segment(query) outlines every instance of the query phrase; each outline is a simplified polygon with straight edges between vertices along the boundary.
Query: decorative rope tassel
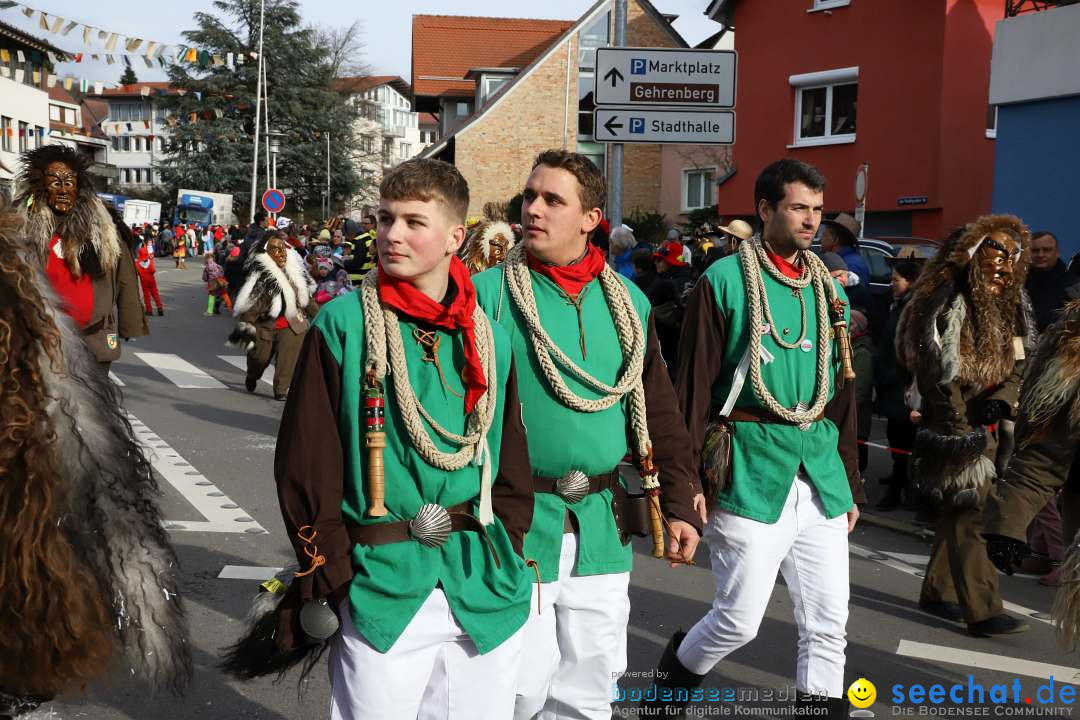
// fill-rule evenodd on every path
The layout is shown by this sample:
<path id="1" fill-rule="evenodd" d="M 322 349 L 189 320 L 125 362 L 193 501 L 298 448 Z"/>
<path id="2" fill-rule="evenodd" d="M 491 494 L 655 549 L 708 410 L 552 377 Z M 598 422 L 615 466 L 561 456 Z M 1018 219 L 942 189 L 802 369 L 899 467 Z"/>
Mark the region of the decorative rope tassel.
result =
<path id="1" fill-rule="evenodd" d="M 492 499 L 492 483 L 491 460 L 488 440 L 485 435 L 476 446 L 476 453 L 474 457 L 473 464 L 481 467 L 481 473 L 478 518 L 481 523 L 486 526 L 494 522 Z"/>
<path id="2" fill-rule="evenodd" d="M 844 318 L 844 308 L 847 304 L 835 296 L 831 299 L 829 312 L 836 342 L 839 350 L 843 379 L 847 381 L 855 380 L 856 376 L 853 367 L 851 343 L 847 330 L 847 324 Z"/>
<path id="3" fill-rule="evenodd" d="M 659 500 L 661 489 L 658 479 L 659 473 L 652 460 L 652 447 L 647 445 L 647 452 L 640 459 L 638 463 L 641 476 L 643 490 L 648 499 L 650 518 L 650 528 L 653 541 L 653 557 L 660 558 L 665 556 L 665 547 L 663 527 L 663 518 Z"/>
<path id="4" fill-rule="evenodd" d="M 385 399 L 382 385 L 369 371 L 365 393 L 365 403 L 366 425 L 365 444 L 368 454 L 368 465 L 367 472 L 369 504 L 367 514 L 371 517 L 383 517 L 388 513 L 384 503 L 385 497 L 385 480 L 383 450 L 386 446 L 385 423 Z"/>

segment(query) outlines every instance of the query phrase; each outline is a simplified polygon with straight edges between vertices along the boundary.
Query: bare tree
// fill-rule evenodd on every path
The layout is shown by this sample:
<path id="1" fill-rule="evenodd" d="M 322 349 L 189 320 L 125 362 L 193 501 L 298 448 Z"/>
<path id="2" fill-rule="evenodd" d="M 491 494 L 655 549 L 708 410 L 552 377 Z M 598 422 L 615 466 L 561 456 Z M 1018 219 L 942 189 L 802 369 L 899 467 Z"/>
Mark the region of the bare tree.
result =
<path id="1" fill-rule="evenodd" d="M 321 27 L 315 29 L 322 44 L 328 51 L 330 64 L 334 77 L 353 77 L 371 75 L 371 68 L 364 60 L 365 50 L 363 22 L 355 19 L 349 26 Z"/>

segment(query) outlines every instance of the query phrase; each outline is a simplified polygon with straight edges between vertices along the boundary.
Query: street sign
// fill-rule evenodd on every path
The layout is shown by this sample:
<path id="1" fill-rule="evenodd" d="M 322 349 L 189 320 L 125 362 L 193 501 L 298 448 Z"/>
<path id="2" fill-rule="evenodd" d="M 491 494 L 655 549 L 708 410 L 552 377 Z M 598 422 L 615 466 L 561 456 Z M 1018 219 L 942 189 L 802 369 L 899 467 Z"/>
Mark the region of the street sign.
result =
<path id="1" fill-rule="evenodd" d="M 266 190 L 262 196 L 262 206 L 267 212 L 274 213 L 278 213 L 284 208 L 285 202 L 285 194 L 279 189 L 271 188 Z"/>
<path id="2" fill-rule="evenodd" d="M 595 105 L 620 105 L 687 106 L 699 108 L 735 108 L 736 51 L 613 47 L 597 49 L 594 96 Z"/>
<path id="3" fill-rule="evenodd" d="M 594 110 L 594 133 L 596 142 L 619 143 L 685 144 L 731 144 L 735 142 L 735 113 L 727 111 L 703 111 L 687 109 L 615 108 L 604 108 Z"/>

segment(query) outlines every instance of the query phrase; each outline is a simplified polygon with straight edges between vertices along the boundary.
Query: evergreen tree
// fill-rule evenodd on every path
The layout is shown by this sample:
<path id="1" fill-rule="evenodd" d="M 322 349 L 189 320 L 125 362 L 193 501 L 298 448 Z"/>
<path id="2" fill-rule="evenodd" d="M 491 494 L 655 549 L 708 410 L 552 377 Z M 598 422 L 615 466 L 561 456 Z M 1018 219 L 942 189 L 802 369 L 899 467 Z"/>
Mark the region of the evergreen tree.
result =
<path id="1" fill-rule="evenodd" d="M 157 164 L 167 185 L 233 194 L 238 218 L 247 219 L 252 168 L 256 92 L 257 60 L 250 55 L 258 50 L 260 0 L 214 0 L 216 14 L 199 12 L 193 16 L 199 28 L 183 33 L 188 43 L 200 52 L 198 63 L 179 62 L 169 67 L 170 82 L 181 94 L 160 96 L 160 104 L 168 115 L 169 133 L 164 160 Z M 314 29 L 303 26 L 296 0 L 266 0 L 264 42 L 271 130 L 283 133 L 277 161 L 277 185 L 286 190 L 288 202 L 309 217 L 318 216 L 327 179 L 327 132 L 330 137 L 331 206 L 335 209 L 356 192 L 361 184 L 351 161 L 357 145 L 351 128 L 358 111 L 333 89 L 334 67 L 331 56 Z M 257 198 L 266 185 L 266 142 L 261 135 Z M 214 57 L 225 58 L 228 53 L 245 54 L 244 63 L 231 68 L 214 62 Z"/>
<path id="2" fill-rule="evenodd" d="M 132 67 L 130 65 L 125 67 L 124 71 L 119 80 L 120 85 L 138 84 L 138 79 Z"/>

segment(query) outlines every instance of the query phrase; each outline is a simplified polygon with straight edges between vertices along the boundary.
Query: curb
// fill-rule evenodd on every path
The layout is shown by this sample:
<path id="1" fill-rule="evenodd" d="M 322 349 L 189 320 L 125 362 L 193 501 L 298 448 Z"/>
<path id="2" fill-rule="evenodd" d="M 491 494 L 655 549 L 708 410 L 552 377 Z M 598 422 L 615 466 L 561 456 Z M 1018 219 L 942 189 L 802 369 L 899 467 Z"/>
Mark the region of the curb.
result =
<path id="1" fill-rule="evenodd" d="M 920 527 L 908 522 L 893 519 L 876 513 L 866 512 L 861 512 L 859 520 L 869 525 L 885 529 L 923 540 L 932 540 L 934 533 L 929 527 Z"/>

